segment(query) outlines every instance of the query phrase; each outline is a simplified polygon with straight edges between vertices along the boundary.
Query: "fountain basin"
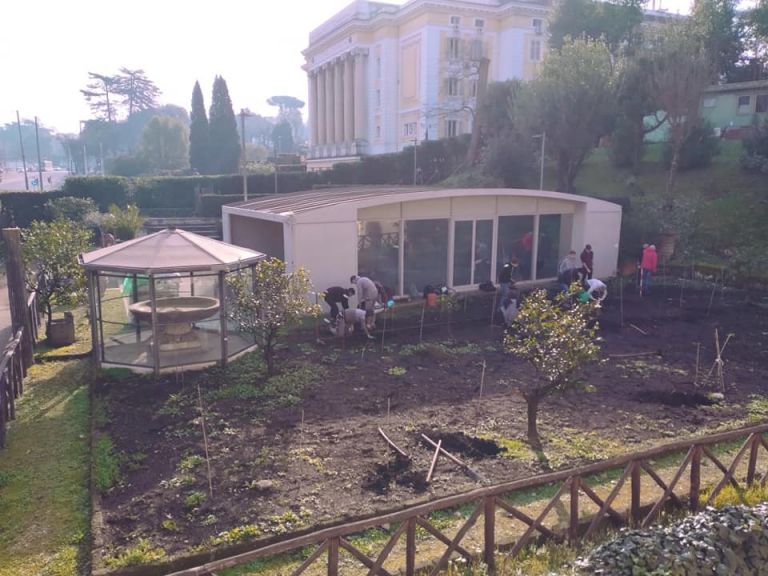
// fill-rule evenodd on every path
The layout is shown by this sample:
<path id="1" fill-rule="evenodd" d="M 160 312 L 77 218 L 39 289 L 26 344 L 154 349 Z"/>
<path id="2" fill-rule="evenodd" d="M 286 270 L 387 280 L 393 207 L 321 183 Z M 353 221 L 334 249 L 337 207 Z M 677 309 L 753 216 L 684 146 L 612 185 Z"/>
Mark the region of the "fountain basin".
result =
<path id="1" fill-rule="evenodd" d="M 200 340 L 193 330 L 193 323 L 206 319 L 214 315 L 220 309 L 220 302 L 217 298 L 189 296 L 190 297 L 173 297 L 156 299 L 156 313 L 158 325 L 156 329 L 156 341 L 161 351 L 174 351 L 198 348 L 202 345 Z M 152 323 L 152 312 L 151 299 L 130 305 L 128 310 L 140 321 Z"/>

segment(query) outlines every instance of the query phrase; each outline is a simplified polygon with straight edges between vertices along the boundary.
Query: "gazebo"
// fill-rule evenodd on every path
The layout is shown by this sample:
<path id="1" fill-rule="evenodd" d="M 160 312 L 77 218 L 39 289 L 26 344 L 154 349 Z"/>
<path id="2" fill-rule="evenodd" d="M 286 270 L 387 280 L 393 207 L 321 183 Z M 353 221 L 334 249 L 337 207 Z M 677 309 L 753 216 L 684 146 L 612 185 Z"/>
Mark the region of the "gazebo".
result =
<path id="1" fill-rule="evenodd" d="M 255 343 L 251 335 L 240 332 L 237 324 L 227 319 L 232 297 L 225 280 L 229 274 L 246 274 L 253 279 L 253 265 L 266 256 L 261 253 L 174 228 L 169 229 L 80 255 L 80 261 L 88 276 L 89 301 L 94 358 L 100 367 L 126 367 L 139 372 L 176 370 L 180 367 L 198 368 L 228 361 L 254 347 Z"/>

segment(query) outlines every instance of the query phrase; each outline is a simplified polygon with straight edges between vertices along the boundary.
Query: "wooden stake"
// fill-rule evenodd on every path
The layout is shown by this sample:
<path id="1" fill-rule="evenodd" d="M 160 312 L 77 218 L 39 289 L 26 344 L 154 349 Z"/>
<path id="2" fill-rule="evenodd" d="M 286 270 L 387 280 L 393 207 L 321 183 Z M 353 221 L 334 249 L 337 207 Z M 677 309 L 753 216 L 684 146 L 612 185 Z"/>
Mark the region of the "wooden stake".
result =
<path id="1" fill-rule="evenodd" d="M 391 398 L 389 395 L 387 398 L 387 410 L 386 423 L 388 427 L 390 423 L 391 402 Z"/>
<path id="2" fill-rule="evenodd" d="M 482 408 L 482 400 L 484 388 L 484 382 L 486 367 L 486 361 L 487 360 L 483 359 L 480 385 L 479 396 L 476 411 L 476 427 L 475 432 L 479 427 L 479 422 L 480 412 Z"/>
<path id="3" fill-rule="evenodd" d="M 464 469 L 476 480 L 482 480 L 482 476 L 474 470 L 467 464 L 444 449 L 440 446 L 439 451 L 455 463 L 460 466 Z M 429 444 L 436 448 L 438 447 L 438 444 L 436 443 L 430 438 L 424 434 L 421 434 L 422 438 L 426 440 Z"/>
<path id="4" fill-rule="evenodd" d="M 384 353 L 384 349 L 385 335 L 387 323 L 387 312 L 386 308 L 383 314 L 384 318 L 383 323 L 381 341 L 381 351 L 382 355 Z"/>
<path id="5" fill-rule="evenodd" d="M 707 311 L 706 315 L 709 316 L 711 311 L 711 307 L 712 307 L 716 289 L 717 288 L 717 284 L 716 279 L 713 283 L 712 291 L 710 297 L 707 309 Z"/>
<path id="6" fill-rule="evenodd" d="M 201 426 L 203 435 L 205 455 L 207 467 L 209 490 L 209 496 L 213 499 L 212 477 L 206 428 L 205 422 L 205 418 L 202 401 L 201 391 L 199 381 L 197 384 L 198 401 L 201 420 Z M 182 376 L 182 386 L 184 374 L 182 369 L 181 378 Z"/>
<path id="7" fill-rule="evenodd" d="M 620 277 L 620 327 L 623 328 L 624 324 L 624 298 L 623 300 L 624 284 L 623 277 Z"/>
<path id="8" fill-rule="evenodd" d="M 494 325 L 494 320 L 496 309 L 496 305 L 497 301 L 498 291 L 494 291 L 493 302 L 491 308 L 491 314 L 490 325 L 492 329 Z"/>
<path id="9" fill-rule="evenodd" d="M 648 334 L 649 333 L 645 331 L 635 325 L 631 323 L 628 325 L 642 334 L 647 336 Z"/>
<path id="10" fill-rule="evenodd" d="M 385 439 L 389 446 L 405 458 L 410 459 L 410 456 L 405 452 L 388 437 L 380 427 L 378 429 L 379 434 Z"/>
<path id="11" fill-rule="evenodd" d="M 698 341 L 696 344 L 696 364 L 695 369 L 694 386 L 698 386 L 698 382 L 700 363 L 700 349 L 701 345 Z"/>
<path id="12" fill-rule="evenodd" d="M 436 447 L 430 467 L 429 471 L 426 478 L 426 483 L 430 482 L 436 466 L 437 460 L 441 450 L 442 440 L 439 440 Z"/>
<path id="13" fill-rule="evenodd" d="M 621 359 L 641 357 L 652 356 L 661 356 L 661 352 L 658 350 L 652 351 L 633 353 L 623 354 L 614 354 L 607 356 L 611 359 Z"/>

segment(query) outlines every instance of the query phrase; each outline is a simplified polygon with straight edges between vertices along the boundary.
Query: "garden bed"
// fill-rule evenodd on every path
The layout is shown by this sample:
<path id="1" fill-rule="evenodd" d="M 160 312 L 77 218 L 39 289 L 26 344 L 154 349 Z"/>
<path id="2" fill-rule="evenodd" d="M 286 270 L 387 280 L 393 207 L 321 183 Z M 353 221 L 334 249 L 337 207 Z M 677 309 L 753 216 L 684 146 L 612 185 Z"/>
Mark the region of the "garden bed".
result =
<path id="1" fill-rule="evenodd" d="M 156 381 L 113 371 L 104 372 L 95 390 L 95 414 L 106 448 L 96 462 L 97 471 L 107 472 L 102 500 L 104 559 L 110 566 L 151 559 L 154 555 L 192 553 L 257 537 L 267 537 L 359 516 L 493 483 L 602 459 L 678 438 L 741 425 L 768 415 L 768 395 L 763 397 L 768 369 L 768 312 L 758 307 L 715 300 L 708 316 L 710 292 L 686 293 L 682 310 L 676 293 L 667 300 L 662 291 L 644 301 L 626 294 L 622 327 L 619 302 L 614 298 L 604 309 L 602 318 L 603 362 L 587 370 L 587 390 L 545 400 L 539 415 L 544 448 L 535 454 L 524 441 L 526 404 L 514 391 L 515 381 L 536 377 L 528 366 L 501 352 L 502 330 L 486 321 L 425 329 L 421 344 L 418 329 L 387 334 L 385 342 L 341 341 L 324 335 L 318 343 L 311 331 L 292 339 L 280 351 L 282 374 L 267 381 L 256 357 L 247 357 L 228 369 L 178 375 Z M 714 328 L 722 335 L 735 334 L 725 352 L 725 401 L 713 401 L 708 393 L 721 391 L 715 379 L 706 377 L 714 361 Z M 421 436 L 426 434 L 470 465 L 480 478 L 441 458 L 432 482 L 425 482 L 434 450 Z M 412 458 L 399 461 L 378 432 L 379 427 Z M 202 403 L 210 460 L 206 460 L 200 413 Z M 697 342 L 699 346 L 699 371 L 696 375 Z"/>

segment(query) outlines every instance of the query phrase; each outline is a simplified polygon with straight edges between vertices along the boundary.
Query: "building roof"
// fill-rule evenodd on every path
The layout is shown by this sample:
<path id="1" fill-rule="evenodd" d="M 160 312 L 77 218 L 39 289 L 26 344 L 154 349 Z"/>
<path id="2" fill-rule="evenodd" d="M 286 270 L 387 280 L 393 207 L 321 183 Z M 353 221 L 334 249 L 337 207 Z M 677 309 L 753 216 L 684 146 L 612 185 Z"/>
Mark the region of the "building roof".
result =
<path id="1" fill-rule="evenodd" d="M 148 274 L 199 271 L 227 271 L 251 264 L 265 257 L 262 253 L 223 242 L 175 228 L 169 228 L 152 234 L 86 253 L 80 255 L 80 263 L 85 269 Z"/>
<path id="2" fill-rule="evenodd" d="M 768 90 L 768 80 L 760 80 L 756 81 L 751 81 L 709 86 L 703 91 L 706 93 L 738 92 L 740 91 L 755 90 Z"/>
<path id="3" fill-rule="evenodd" d="M 505 196 L 529 196 L 593 204 L 602 203 L 607 207 L 621 209 L 617 205 L 591 197 L 547 191 L 502 188 L 478 189 L 461 189 L 421 186 L 389 185 L 391 186 L 360 186 L 329 188 L 264 196 L 257 199 L 228 204 L 225 208 L 235 208 L 240 215 L 249 212 L 279 216 L 280 221 L 291 215 L 351 203 L 367 206 L 409 201 L 409 196 L 414 196 L 413 200 L 425 200 L 443 197 L 492 195 Z"/>

